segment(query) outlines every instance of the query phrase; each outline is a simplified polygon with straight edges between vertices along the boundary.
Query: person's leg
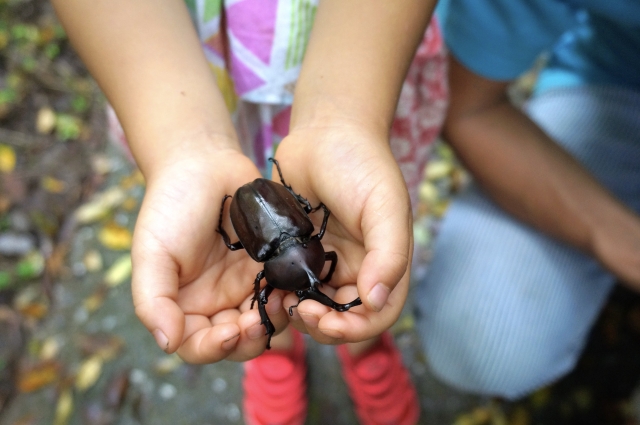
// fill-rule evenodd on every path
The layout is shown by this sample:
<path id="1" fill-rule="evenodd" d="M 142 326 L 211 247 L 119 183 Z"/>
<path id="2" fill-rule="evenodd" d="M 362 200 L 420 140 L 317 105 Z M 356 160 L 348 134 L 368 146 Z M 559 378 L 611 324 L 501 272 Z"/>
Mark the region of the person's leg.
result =
<path id="1" fill-rule="evenodd" d="M 433 261 L 418 292 L 418 325 L 429 362 L 435 374 L 455 387 L 478 393 L 513 398 L 521 396 L 560 377 L 572 369 L 580 354 L 590 329 L 614 283 L 614 277 L 601 268 L 595 260 L 518 222 L 495 205 L 478 188 L 472 188 L 453 202 L 443 222 L 435 244 Z M 550 92 L 531 101 L 527 112 L 536 122 L 594 173 L 607 187 L 632 208 L 640 210 L 640 94 L 613 89 L 594 89 L 582 88 Z"/>

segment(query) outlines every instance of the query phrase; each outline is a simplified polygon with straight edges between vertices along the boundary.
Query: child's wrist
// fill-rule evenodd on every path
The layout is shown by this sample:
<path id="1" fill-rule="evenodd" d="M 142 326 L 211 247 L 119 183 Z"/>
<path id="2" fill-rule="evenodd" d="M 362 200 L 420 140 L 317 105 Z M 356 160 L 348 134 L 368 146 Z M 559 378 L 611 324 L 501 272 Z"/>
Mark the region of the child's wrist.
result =
<path id="1" fill-rule="evenodd" d="M 164 173 L 166 169 L 175 167 L 178 163 L 209 163 L 214 166 L 213 162 L 226 151 L 241 152 L 237 139 L 233 136 L 225 134 L 194 131 L 190 133 L 176 134 L 163 137 L 155 143 L 148 143 L 143 146 L 133 146 L 132 150 L 139 166 L 147 181 L 153 180 L 156 175 Z"/>
<path id="2" fill-rule="evenodd" d="M 380 111 L 370 105 L 365 105 L 348 96 L 319 96 L 312 99 L 306 99 L 294 104 L 292 114 L 290 132 L 305 129 L 320 129 L 325 130 L 334 129 L 350 129 L 358 131 L 362 131 L 388 139 L 388 134 L 392 118 L 388 118 Z"/>

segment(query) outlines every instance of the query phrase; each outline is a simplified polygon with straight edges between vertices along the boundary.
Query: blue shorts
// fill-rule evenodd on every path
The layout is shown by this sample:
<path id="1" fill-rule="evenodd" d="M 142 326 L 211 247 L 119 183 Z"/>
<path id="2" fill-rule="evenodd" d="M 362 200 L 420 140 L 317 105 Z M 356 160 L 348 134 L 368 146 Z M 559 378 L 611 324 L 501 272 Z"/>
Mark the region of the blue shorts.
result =
<path id="1" fill-rule="evenodd" d="M 477 188 L 473 187 L 452 202 L 437 236 L 432 263 L 417 290 L 417 324 L 429 363 L 435 375 L 455 387 L 468 391 L 513 399 L 524 395 L 563 376 L 574 367 L 586 342 L 590 330 L 615 282 L 615 277 L 606 271 L 592 258 L 521 223 L 500 209 Z M 640 211 L 640 93 L 613 87 L 575 87 L 551 90 L 531 100 L 526 109 L 529 116 L 554 139 L 581 162 L 620 199 L 636 211 Z"/>

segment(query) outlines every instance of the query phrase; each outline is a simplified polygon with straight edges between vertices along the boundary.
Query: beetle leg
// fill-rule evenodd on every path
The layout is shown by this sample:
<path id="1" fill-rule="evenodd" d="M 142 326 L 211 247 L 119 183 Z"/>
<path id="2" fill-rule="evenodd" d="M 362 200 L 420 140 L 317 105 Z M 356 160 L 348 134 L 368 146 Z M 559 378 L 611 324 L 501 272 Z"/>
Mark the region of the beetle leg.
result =
<path id="1" fill-rule="evenodd" d="M 323 220 L 319 233 L 311 237 L 311 239 L 316 239 L 320 240 L 323 238 L 331 211 L 322 203 L 316 208 L 316 210 L 322 208 L 324 211 L 324 215 Z"/>
<path id="2" fill-rule="evenodd" d="M 270 295 L 274 288 L 268 284 L 264 289 L 260 292 L 258 300 L 258 309 L 260 314 L 261 320 L 261 324 L 265 325 L 266 331 L 265 335 L 268 335 L 266 349 L 270 349 L 270 343 L 272 335 L 275 333 L 275 328 L 268 316 L 266 312 L 265 305 L 267 304 L 269 295 Z"/>
<path id="3" fill-rule="evenodd" d="M 216 231 L 221 234 L 226 246 L 233 251 L 245 248 L 240 241 L 232 244 L 228 235 L 226 231 L 222 227 L 224 207 L 226 200 L 232 197 L 229 195 L 225 195 L 222 201 L 218 227 Z"/>
<path id="4" fill-rule="evenodd" d="M 363 304 L 362 303 L 359 297 L 349 303 L 343 304 L 337 303 L 323 293 L 314 285 L 308 289 L 295 291 L 297 296 L 298 296 L 299 300 L 298 304 L 290 307 L 289 312 L 291 317 L 293 314 L 293 308 L 298 306 L 299 303 L 307 299 L 312 299 L 339 312 L 343 312 L 348 310 L 352 307 Z"/>
<path id="5" fill-rule="evenodd" d="M 277 160 L 273 158 L 269 158 L 269 161 L 273 162 L 276 167 L 282 184 L 296 199 L 299 203 L 303 205 L 303 210 L 308 214 L 320 208 L 320 206 L 313 208 L 308 200 L 299 194 L 295 193 L 290 185 L 286 184 L 283 177 L 279 164 Z"/>
<path id="6" fill-rule="evenodd" d="M 329 270 L 325 278 L 321 279 L 320 282 L 323 283 L 330 281 L 336 267 L 338 259 L 337 255 L 335 251 L 325 252 L 325 261 L 331 261 L 330 269 Z"/>
<path id="7" fill-rule="evenodd" d="M 250 309 L 253 309 L 254 304 L 257 299 L 259 303 L 260 286 L 260 282 L 264 277 L 265 272 L 263 270 L 258 273 L 254 282 L 254 296 L 252 299 Z"/>

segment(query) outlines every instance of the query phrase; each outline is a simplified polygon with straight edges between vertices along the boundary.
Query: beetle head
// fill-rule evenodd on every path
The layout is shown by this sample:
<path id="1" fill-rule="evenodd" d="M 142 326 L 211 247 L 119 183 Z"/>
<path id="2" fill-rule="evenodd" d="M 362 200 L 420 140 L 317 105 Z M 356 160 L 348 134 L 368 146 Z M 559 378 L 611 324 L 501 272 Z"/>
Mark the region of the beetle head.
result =
<path id="1" fill-rule="evenodd" d="M 313 238 L 310 242 L 302 243 L 294 240 L 295 242 L 281 247 L 281 252 L 276 256 L 265 263 L 265 277 L 267 281 L 272 287 L 291 291 L 308 288 L 319 283 L 318 276 L 321 272 L 324 265 L 325 259 L 324 250 L 320 241 Z"/>

